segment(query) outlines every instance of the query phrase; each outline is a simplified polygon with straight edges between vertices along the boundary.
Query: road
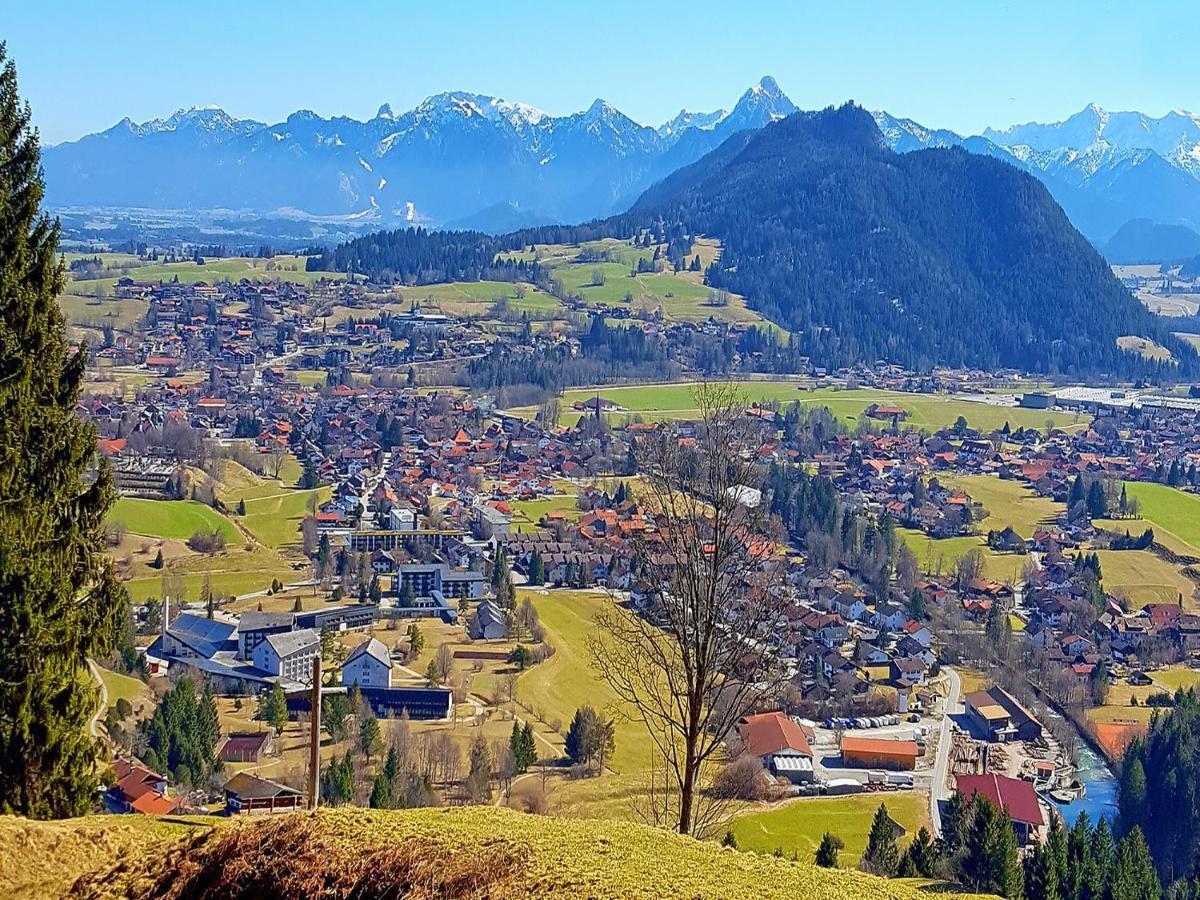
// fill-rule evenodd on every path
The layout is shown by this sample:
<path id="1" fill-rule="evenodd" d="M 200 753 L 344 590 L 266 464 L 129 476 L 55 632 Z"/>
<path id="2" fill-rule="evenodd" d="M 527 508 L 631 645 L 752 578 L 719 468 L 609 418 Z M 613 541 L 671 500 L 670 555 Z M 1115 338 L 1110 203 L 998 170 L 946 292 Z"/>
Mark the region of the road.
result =
<path id="1" fill-rule="evenodd" d="M 939 801 L 949 799 L 950 793 L 948 783 L 952 728 L 951 715 L 960 712 L 961 679 L 956 671 L 950 667 L 944 667 L 943 671 L 947 674 L 949 681 L 949 691 L 943 706 L 943 721 L 940 733 L 930 788 L 930 818 L 935 836 L 941 836 L 941 827 Z"/>
<path id="2" fill-rule="evenodd" d="M 107 710 L 109 705 L 107 688 L 96 663 L 88 658 L 87 663 L 91 675 L 99 687 L 99 705 L 89 721 L 88 726 L 89 733 L 96 738 L 103 738 L 99 724 L 100 720 Z"/>

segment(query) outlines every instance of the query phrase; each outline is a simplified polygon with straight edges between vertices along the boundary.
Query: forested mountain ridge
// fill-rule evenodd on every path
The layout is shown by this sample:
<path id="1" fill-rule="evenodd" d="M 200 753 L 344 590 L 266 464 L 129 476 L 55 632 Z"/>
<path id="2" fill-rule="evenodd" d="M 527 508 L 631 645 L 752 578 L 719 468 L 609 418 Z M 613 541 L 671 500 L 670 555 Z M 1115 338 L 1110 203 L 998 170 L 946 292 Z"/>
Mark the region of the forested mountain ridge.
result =
<path id="1" fill-rule="evenodd" d="M 850 103 L 837 109 L 797 114 L 761 129 L 718 166 L 709 164 L 725 147 L 651 189 L 630 213 L 639 219 L 679 221 L 692 233 L 719 236 L 724 248 L 720 263 L 708 269 L 708 283 L 746 296 L 751 305 L 792 331 L 812 358 L 833 366 L 882 358 L 920 369 L 933 364 L 1011 367 L 1068 374 L 1132 373 L 1147 365 L 1116 348 L 1116 337 L 1129 334 L 1150 337 L 1168 346 L 1187 372 L 1195 367 L 1197 359 L 1122 287 L 1098 252 L 1076 231 L 1040 181 L 997 159 L 950 147 L 897 154 L 887 147 L 870 113 Z"/>
<path id="2" fill-rule="evenodd" d="M 500 263 L 495 254 L 540 243 L 579 242 L 607 236 L 629 238 L 649 232 L 672 243 L 671 255 L 691 245 L 679 235 L 709 235 L 722 240 L 721 260 L 706 271 L 707 284 L 747 297 L 748 304 L 792 332 L 795 350 L 828 367 L 884 359 L 923 371 L 934 365 L 1001 367 L 1074 375 L 1155 375 L 1164 365 L 1118 349 L 1115 339 L 1128 334 L 1150 338 L 1171 349 L 1181 374 L 1196 370 L 1197 357 L 1129 294 L 1037 179 L 997 159 L 956 148 L 893 152 L 869 112 L 849 104 L 812 113 L 797 113 L 757 131 L 736 133 L 706 156 L 651 186 L 626 214 L 581 225 L 526 229 L 498 237 L 465 233 L 386 232 L 351 241 L 313 261 L 314 266 L 421 282 L 489 277 L 537 279 L 536 264 Z"/>

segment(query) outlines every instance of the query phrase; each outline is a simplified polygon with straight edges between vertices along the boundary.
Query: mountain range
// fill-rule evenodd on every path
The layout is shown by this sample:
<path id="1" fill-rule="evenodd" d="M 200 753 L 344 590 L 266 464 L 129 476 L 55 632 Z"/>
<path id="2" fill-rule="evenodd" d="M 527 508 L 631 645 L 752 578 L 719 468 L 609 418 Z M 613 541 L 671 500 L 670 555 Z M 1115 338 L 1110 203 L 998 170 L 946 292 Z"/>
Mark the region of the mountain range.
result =
<path id="1" fill-rule="evenodd" d="M 300 111 L 275 125 L 232 117 L 219 108 L 195 108 L 139 124 L 125 119 L 106 131 L 45 149 L 43 157 L 51 206 L 168 209 L 220 208 L 358 220 L 373 226 L 402 222 L 497 231 L 538 223 L 577 221 L 625 209 L 648 185 L 710 151 L 735 131 L 756 128 L 796 111 L 774 80 L 767 76 L 744 93 L 729 112 L 682 113 L 656 128 L 639 124 L 601 99 L 584 111 L 557 118 L 528 105 L 465 92 L 440 93 L 399 116 L 386 103 L 367 122 Z"/>
<path id="2" fill-rule="evenodd" d="M 744 93 L 730 111 L 684 111 L 656 127 L 640 124 L 601 99 L 577 114 L 553 116 L 526 104 L 460 91 L 441 93 L 398 115 L 386 103 L 366 122 L 343 116 L 325 118 L 304 109 L 275 124 L 236 118 L 216 107 L 194 108 L 138 124 L 126 118 L 106 131 L 44 149 L 49 204 L 56 209 L 228 210 L 337 223 L 342 228 L 365 230 L 405 223 L 500 232 L 549 222 L 578 222 L 623 211 L 651 185 L 705 155 L 737 131 L 760 128 L 797 110 L 772 77 L 765 77 Z M 1082 234 L 1101 247 L 1128 221 L 1139 219 L 1200 230 L 1200 116 L 1176 112 L 1157 118 L 1134 112 L 1108 112 L 1092 104 L 1060 123 L 1027 124 L 965 136 L 879 111 L 873 114 L 888 146 L 898 152 L 954 146 L 1000 159 L 1042 180 Z"/>
<path id="3" fill-rule="evenodd" d="M 1001 131 L 986 128 L 982 135 L 963 137 L 951 131 L 929 129 L 911 120 L 897 118 L 885 112 L 875 112 L 875 119 L 890 146 L 900 152 L 927 147 L 961 146 L 972 152 L 994 156 L 1042 179 L 1078 229 L 1099 246 L 1109 240 L 1125 223 L 1137 219 L 1200 230 L 1200 116 L 1177 111 L 1158 118 L 1135 112 L 1108 112 L 1092 104 L 1059 123 L 1018 125 Z"/>
<path id="4" fill-rule="evenodd" d="M 309 261 L 313 268 L 362 272 L 380 280 L 542 280 L 554 277 L 533 263 L 501 253 L 543 243 L 581 243 L 605 236 L 667 244 L 666 257 L 678 266 L 686 263 L 696 234 L 720 239 L 722 254 L 705 272 L 705 284 L 746 297 L 747 304 L 787 330 L 791 371 L 802 356 L 831 368 L 884 359 L 921 371 L 937 364 L 1020 369 L 1078 377 L 1155 375 L 1166 365 L 1118 349 L 1118 338 L 1130 334 L 1150 338 L 1169 348 L 1178 364 L 1175 374 L 1196 372 L 1198 357 L 1124 288 L 1099 252 L 1072 225 L 1045 185 L 1032 175 L 989 155 L 954 146 L 896 152 L 867 110 L 848 104 L 816 112 L 798 112 L 760 128 L 734 131 L 720 146 L 653 185 L 623 214 L 574 226 L 544 226 L 493 237 L 478 232 L 407 229 L 377 232 L 348 242 Z"/>

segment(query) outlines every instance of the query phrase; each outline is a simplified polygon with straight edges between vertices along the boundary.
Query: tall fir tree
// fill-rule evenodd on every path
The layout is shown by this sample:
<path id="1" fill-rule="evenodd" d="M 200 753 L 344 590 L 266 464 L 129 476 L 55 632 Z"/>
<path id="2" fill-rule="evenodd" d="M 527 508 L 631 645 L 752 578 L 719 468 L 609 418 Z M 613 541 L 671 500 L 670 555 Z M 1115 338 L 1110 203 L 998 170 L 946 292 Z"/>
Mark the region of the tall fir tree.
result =
<path id="1" fill-rule="evenodd" d="M 19 100 L 15 68 L 0 42 L 0 810 L 39 818 L 78 815 L 91 807 L 98 782 L 98 745 L 86 726 L 96 704 L 96 692 L 86 674 L 87 658 L 110 652 L 129 603 L 104 554 L 104 518 L 116 497 L 110 469 L 101 462 L 94 479 L 86 476 L 95 459 L 96 433 L 74 414 L 85 370 L 86 350 L 70 351 L 58 299 L 65 282 L 64 265 L 56 258 L 60 228 L 39 211 L 43 196 L 38 135 L 30 126 L 30 109 Z"/>
<path id="2" fill-rule="evenodd" d="M 873 874 L 888 876 L 895 874 L 901 857 L 896 842 L 896 833 L 895 826 L 889 815 L 885 804 L 881 803 L 876 812 L 868 837 L 868 842 L 861 861 L 862 867 Z"/>

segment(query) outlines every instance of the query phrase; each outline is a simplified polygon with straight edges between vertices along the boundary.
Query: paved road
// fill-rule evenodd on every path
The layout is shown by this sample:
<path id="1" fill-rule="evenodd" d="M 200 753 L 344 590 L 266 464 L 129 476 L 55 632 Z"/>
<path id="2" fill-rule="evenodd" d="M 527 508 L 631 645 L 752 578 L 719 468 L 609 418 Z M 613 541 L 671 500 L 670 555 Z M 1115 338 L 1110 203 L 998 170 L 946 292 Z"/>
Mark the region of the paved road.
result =
<path id="1" fill-rule="evenodd" d="M 930 788 L 930 816 L 935 836 L 941 835 L 941 825 L 939 801 L 948 799 L 950 795 L 948 781 L 952 727 L 951 715 L 961 712 L 960 704 L 961 680 L 957 672 L 952 667 L 944 667 L 950 683 L 949 692 L 943 706 L 943 721 L 939 739 Z"/>
<path id="2" fill-rule="evenodd" d="M 99 704 L 88 724 L 89 733 L 94 737 L 101 738 L 100 720 L 109 707 L 107 687 L 94 660 L 88 659 L 87 664 L 91 675 L 99 687 Z"/>

